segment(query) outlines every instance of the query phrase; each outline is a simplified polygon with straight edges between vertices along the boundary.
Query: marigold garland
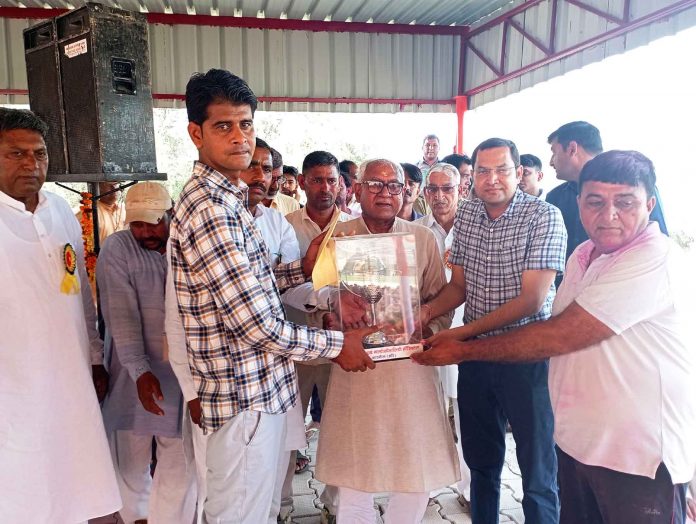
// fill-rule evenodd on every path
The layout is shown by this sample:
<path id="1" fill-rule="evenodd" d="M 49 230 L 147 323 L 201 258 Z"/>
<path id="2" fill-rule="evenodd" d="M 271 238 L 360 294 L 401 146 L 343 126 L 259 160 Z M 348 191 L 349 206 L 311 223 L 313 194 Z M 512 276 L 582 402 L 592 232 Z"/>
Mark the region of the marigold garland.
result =
<path id="1" fill-rule="evenodd" d="M 97 256 L 94 250 L 94 236 L 92 212 L 93 212 L 93 205 L 92 194 L 88 192 L 81 192 L 82 198 L 80 202 L 80 223 L 82 230 L 83 242 L 84 248 L 85 264 L 87 272 L 91 285 L 94 286 L 95 282 L 95 273 L 97 260 Z"/>

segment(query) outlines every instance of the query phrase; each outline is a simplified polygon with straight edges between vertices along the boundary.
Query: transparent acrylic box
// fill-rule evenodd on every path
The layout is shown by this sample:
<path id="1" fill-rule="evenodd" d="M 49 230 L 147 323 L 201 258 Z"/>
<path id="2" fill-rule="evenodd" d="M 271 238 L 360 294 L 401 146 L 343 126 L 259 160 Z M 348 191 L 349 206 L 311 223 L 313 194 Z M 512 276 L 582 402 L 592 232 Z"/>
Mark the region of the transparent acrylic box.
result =
<path id="1" fill-rule="evenodd" d="M 368 314 L 371 325 L 376 326 L 379 330 L 363 339 L 363 345 L 374 362 L 409 358 L 411 354 L 422 350 L 420 326 L 416 326 L 420 308 L 420 298 L 416 254 L 415 235 L 408 233 L 394 233 L 343 237 L 335 238 L 336 262 L 341 293 L 352 293 L 361 297 L 369 304 Z M 339 319 L 342 314 L 339 307 Z"/>

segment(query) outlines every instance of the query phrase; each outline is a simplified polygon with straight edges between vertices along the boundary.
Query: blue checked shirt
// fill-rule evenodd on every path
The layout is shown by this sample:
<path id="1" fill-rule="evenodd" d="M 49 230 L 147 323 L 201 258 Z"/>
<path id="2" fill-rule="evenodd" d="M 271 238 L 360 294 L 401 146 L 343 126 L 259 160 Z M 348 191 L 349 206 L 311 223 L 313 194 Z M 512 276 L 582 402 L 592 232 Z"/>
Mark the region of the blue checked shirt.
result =
<path id="1" fill-rule="evenodd" d="M 556 207 L 517 189 L 510 205 L 502 215 L 493 221 L 488 217 L 483 202 L 479 199 L 461 201 L 454 222 L 452 249 L 449 261 L 464 268 L 466 284 L 466 299 L 463 322 L 469 323 L 482 317 L 520 295 L 522 274 L 525 270 L 554 270 L 561 272 L 564 267 L 567 237 L 561 213 Z M 499 334 L 514 328 L 550 317 L 556 287 L 552 285 L 539 312 L 502 328 L 480 335 L 487 336 Z"/>
<path id="2" fill-rule="evenodd" d="M 285 320 L 279 292 L 305 281 L 300 261 L 278 265 L 274 273 L 269 265 L 268 249 L 251 216 L 244 207 L 244 193 L 213 168 L 197 162 L 176 206 L 171 228 L 172 270 L 179 311 L 185 331 L 189 363 L 203 410 L 203 424 L 206 430 L 216 430 L 232 417 L 245 410 L 254 410 L 277 414 L 286 412 L 297 400 L 297 384 L 293 360 L 308 360 L 319 357 L 334 358 L 340 351 L 344 339 L 341 333 L 299 326 Z"/>

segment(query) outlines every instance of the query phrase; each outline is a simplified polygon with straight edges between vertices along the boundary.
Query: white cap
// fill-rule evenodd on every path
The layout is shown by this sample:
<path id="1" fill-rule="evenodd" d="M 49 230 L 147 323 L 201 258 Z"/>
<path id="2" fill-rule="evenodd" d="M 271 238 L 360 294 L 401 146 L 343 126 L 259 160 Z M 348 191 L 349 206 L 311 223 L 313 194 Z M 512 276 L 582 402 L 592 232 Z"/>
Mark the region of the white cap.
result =
<path id="1" fill-rule="evenodd" d="M 173 207 L 173 202 L 167 190 L 163 185 L 153 182 L 146 181 L 138 183 L 129 189 L 126 195 L 125 202 L 126 215 L 125 222 L 127 224 L 131 222 L 140 221 L 152 224 L 157 224 L 162 218 L 166 211 Z"/>

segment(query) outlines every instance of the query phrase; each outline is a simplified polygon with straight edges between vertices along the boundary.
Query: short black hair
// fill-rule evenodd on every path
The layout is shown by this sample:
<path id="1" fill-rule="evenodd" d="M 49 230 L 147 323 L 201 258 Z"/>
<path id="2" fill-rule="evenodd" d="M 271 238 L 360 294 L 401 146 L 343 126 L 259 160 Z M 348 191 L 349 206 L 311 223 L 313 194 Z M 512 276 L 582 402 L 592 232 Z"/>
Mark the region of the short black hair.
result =
<path id="1" fill-rule="evenodd" d="M 401 163 L 401 166 L 407 178 L 413 182 L 420 184 L 422 183 L 423 179 L 422 173 L 420 169 L 415 165 L 410 163 Z"/>
<path id="2" fill-rule="evenodd" d="M 283 159 L 281 154 L 275 149 L 271 147 L 269 147 L 272 157 L 272 169 L 274 170 L 279 168 L 283 166 Z"/>
<path id="3" fill-rule="evenodd" d="M 256 148 L 262 148 L 271 151 L 271 148 L 268 143 L 263 140 L 263 139 L 256 137 L 255 142 Z"/>
<path id="4" fill-rule="evenodd" d="M 313 151 L 306 156 L 303 161 L 302 168 L 303 173 L 314 167 L 321 166 L 332 166 L 336 167 L 337 171 L 340 171 L 338 159 L 334 155 L 326 151 Z"/>
<path id="5" fill-rule="evenodd" d="M 649 198 L 655 195 L 656 176 L 654 166 L 651 160 L 641 153 L 636 151 L 611 150 L 598 155 L 584 165 L 579 176 L 579 189 L 580 193 L 585 182 L 595 181 L 613 184 L 619 184 L 637 187 L 643 185 Z"/>
<path id="6" fill-rule="evenodd" d="M 347 172 L 343 171 L 339 171 L 339 175 L 343 178 L 346 188 L 350 188 L 351 187 L 353 182 L 352 181 L 349 174 Z"/>
<path id="7" fill-rule="evenodd" d="M 494 137 L 495 138 L 490 138 L 480 143 L 473 152 L 471 159 L 472 161 L 472 165 L 475 165 L 478 154 L 481 151 L 501 147 L 507 147 L 509 150 L 515 167 L 520 166 L 520 156 L 517 147 L 513 141 L 506 139 Z"/>
<path id="8" fill-rule="evenodd" d="M 458 169 L 460 168 L 462 164 L 472 165 L 471 158 L 466 155 L 460 154 L 451 154 L 444 157 L 440 162 L 445 163 L 452 165 Z"/>
<path id="9" fill-rule="evenodd" d="M 439 145 L 440 141 L 437 135 L 433 134 L 429 134 L 425 136 L 423 140 L 423 144 L 428 140 L 437 140 L 437 141 Z"/>
<path id="10" fill-rule="evenodd" d="M 48 125 L 32 111 L 24 109 L 20 109 L 4 108 L 0 107 L 0 136 L 3 132 L 17 130 L 28 130 L 37 132 L 45 139 L 48 133 L 49 129 Z"/>
<path id="11" fill-rule="evenodd" d="M 244 80 L 228 71 L 220 69 L 210 69 L 206 74 L 198 72 L 193 74 L 187 83 L 185 96 L 187 112 L 189 121 L 201 125 L 208 117 L 208 106 L 217 102 L 229 102 L 235 105 L 249 105 L 253 116 L 257 108 L 258 102 L 256 96 Z"/>
<path id="12" fill-rule="evenodd" d="M 298 177 L 299 173 L 298 169 L 294 166 L 284 165 L 283 168 L 283 174 L 286 176 L 290 175 L 296 178 Z"/>
<path id="13" fill-rule="evenodd" d="M 584 150 L 591 154 L 598 154 L 603 151 L 603 147 L 600 133 L 597 127 L 584 121 L 575 121 L 562 125 L 548 136 L 548 143 L 551 144 L 555 139 L 565 150 L 570 142 L 573 141 L 582 146 Z"/>
<path id="14" fill-rule="evenodd" d="M 539 171 L 542 169 L 542 163 L 539 157 L 532 154 L 522 154 L 520 157 L 520 164 L 525 167 L 533 168 Z"/>
<path id="15" fill-rule="evenodd" d="M 357 171 L 357 167 L 358 167 L 356 163 L 350 160 L 344 160 L 338 163 L 339 171 L 349 173 L 351 167 L 354 166 Z"/>

